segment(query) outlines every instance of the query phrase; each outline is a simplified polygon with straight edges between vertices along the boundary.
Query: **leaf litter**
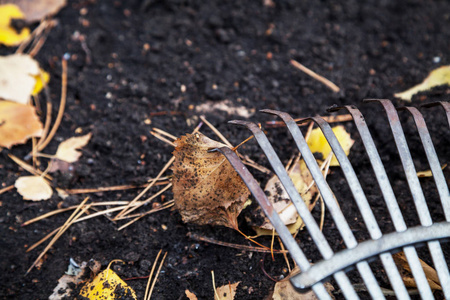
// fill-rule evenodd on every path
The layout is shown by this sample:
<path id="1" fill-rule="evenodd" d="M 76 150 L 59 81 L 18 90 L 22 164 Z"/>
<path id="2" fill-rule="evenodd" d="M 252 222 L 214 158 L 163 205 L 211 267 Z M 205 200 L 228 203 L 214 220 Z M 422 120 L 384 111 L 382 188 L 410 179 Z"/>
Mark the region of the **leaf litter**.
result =
<path id="1" fill-rule="evenodd" d="M 22 42 L 27 39 L 30 34 L 30 30 L 26 27 L 21 29 L 19 33 L 11 24 L 13 19 L 18 20 L 24 20 L 25 15 L 21 9 L 17 5 L 13 4 L 3 4 L 3 1 L 0 1 L 0 44 L 4 44 L 6 46 L 17 46 Z"/>

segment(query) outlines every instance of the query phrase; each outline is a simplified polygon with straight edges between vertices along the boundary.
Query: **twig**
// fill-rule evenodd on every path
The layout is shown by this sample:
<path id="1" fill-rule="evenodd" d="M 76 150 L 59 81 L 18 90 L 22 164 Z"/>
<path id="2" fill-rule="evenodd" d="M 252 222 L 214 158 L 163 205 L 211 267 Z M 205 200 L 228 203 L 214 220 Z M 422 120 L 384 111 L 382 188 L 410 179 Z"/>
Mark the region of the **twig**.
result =
<path id="1" fill-rule="evenodd" d="M 340 88 L 332 82 L 324 77 L 320 75 L 309 69 L 295 60 L 291 60 L 290 63 L 295 67 L 299 69 L 308 75 L 322 83 L 332 90 L 333 92 L 338 93 L 340 90 Z"/>
<path id="2" fill-rule="evenodd" d="M 189 232 L 187 235 L 188 237 L 198 241 L 206 242 L 209 243 L 226 247 L 234 248 L 239 250 L 255 252 L 266 253 L 271 253 L 270 249 L 245 245 L 230 243 L 226 242 L 218 241 L 214 239 L 198 235 L 194 233 Z M 289 253 L 289 251 L 287 250 L 274 250 L 274 253 L 280 254 L 285 253 Z"/>

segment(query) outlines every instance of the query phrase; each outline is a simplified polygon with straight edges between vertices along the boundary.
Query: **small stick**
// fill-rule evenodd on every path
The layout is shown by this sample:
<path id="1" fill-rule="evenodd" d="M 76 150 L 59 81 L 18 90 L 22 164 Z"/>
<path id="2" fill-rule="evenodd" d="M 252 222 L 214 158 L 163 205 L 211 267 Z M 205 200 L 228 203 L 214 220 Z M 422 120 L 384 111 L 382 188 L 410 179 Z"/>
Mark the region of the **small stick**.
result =
<path id="1" fill-rule="evenodd" d="M 4 188 L 0 189 L 0 195 L 4 193 L 13 189 L 14 187 L 14 185 L 9 185 L 11 186 L 8 186 Z"/>
<path id="2" fill-rule="evenodd" d="M 63 57 L 62 62 L 62 86 L 59 111 L 53 127 L 48 135 L 44 141 L 37 147 L 37 151 L 42 151 L 50 142 L 53 138 L 62 120 L 64 113 L 66 103 L 67 93 L 67 58 Z"/>
<path id="3" fill-rule="evenodd" d="M 150 300 L 151 298 L 152 292 L 156 283 L 158 277 L 168 252 L 166 252 L 163 257 L 160 264 L 154 279 L 152 285 L 147 299 L 145 300 Z"/>
<path id="4" fill-rule="evenodd" d="M 150 274 L 148 278 L 148 280 L 145 292 L 144 300 L 150 299 L 146 296 L 148 296 L 149 286 L 150 288 L 151 279 L 153 275 L 154 270 L 156 266 L 156 264 L 162 251 L 162 248 L 158 253 L 156 258 L 153 264 Z"/>
<path id="5" fill-rule="evenodd" d="M 337 93 L 340 91 L 340 88 L 332 82 L 324 77 L 320 75 L 309 69 L 300 63 L 294 60 L 290 60 L 290 64 L 299 69 L 311 77 L 327 86 L 329 88 L 334 92 Z"/>
<path id="6" fill-rule="evenodd" d="M 75 220 L 79 218 L 89 207 L 89 204 L 85 207 L 83 207 L 86 202 L 89 198 L 90 197 L 86 197 L 79 206 L 63 225 L 55 236 L 49 243 L 34 262 L 31 267 L 27 270 L 26 274 L 28 274 L 34 267 L 38 262 L 46 253 L 51 247 L 59 238 L 70 226 L 73 222 Z M 78 212 L 81 210 L 80 214 Z"/>
<path id="7" fill-rule="evenodd" d="M 226 247 L 234 248 L 239 250 L 255 252 L 267 253 L 271 253 L 270 249 L 257 247 L 250 246 L 246 245 L 236 244 L 225 242 L 214 240 L 216 239 L 209 238 L 202 236 L 190 232 L 186 235 L 191 238 L 195 240 L 209 243 Z M 289 251 L 285 250 L 274 250 L 274 253 L 280 254 L 281 253 L 289 253 Z"/>

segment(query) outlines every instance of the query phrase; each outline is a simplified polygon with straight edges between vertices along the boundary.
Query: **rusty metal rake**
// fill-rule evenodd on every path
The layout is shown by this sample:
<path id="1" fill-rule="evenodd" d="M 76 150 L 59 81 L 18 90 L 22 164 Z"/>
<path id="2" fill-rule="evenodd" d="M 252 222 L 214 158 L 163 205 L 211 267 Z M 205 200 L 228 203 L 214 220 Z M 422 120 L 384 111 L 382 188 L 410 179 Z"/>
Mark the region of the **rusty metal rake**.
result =
<path id="1" fill-rule="evenodd" d="M 364 102 L 377 102 L 382 105 L 387 115 L 401 161 L 419 218 L 421 226 L 408 228 L 369 130 L 362 114 L 355 106 L 333 107 L 328 111 L 347 110 L 352 116 L 369 158 L 396 232 L 383 235 L 354 170 L 328 123 L 320 117 L 308 118 L 319 126 L 327 139 L 340 165 L 370 235 L 370 239 L 358 242 L 337 203 L 329 186 L 323 176 L 316 161 L 296 123 L 288 113 L 272 110 L 262 110 L 262 112 L 275 115 L 282 119 L 293 138 L 312 176 L 344 242 L 346 249 L 334 253 L 328 242 L 295 187 L 265 134 L 255 123 L 244 121 L 230 121 L 231 124 L 244 126 L 251 131 L 292 201 L 323 258 L 320 262 L 311 265 L 307 257 L 281 220 L 258 183 L 233 151 L 225 147 L 216 150 L 224 154 L 241 177 L 271 222 L 302 272 L 291 279 L 291 284 L 300 291 L 311 288 L 319 299 L 331 299 L 325 288 L 323 283 L 333 276 L 346 299 L 358 299 L 358 295 L 348 277 L 346 272 L 355 266 L 363 280 L 369 294 L 375 299 L 385 298 L 369 264 L 370 259 L 379 257 L 397 299 L 411 299 L 398 269 L 395 264 L 391 253 L 403 249 L 420 294 L 423 299 L 433 299 L 433 294 L 419 260 L 416 248 L 420 243 L 427 245 L 445 297 L 450 300 L 450 278 L 449 271 L 441 246 L 442 239 L 450 238 L 450 194 L 424 119 L 418 109 L 413 107 L 403 107 L 399 109 L 408 111 L 413 117 L 429 163 L 437 188 L 446 222 L 433 223 L 413 162 L 399 118 L 397 110 L 389 100 L 364 100 Z M 426 106 L 439 105 L 443 107 L 450 125 L 450 102 L 436 102 Z"/>

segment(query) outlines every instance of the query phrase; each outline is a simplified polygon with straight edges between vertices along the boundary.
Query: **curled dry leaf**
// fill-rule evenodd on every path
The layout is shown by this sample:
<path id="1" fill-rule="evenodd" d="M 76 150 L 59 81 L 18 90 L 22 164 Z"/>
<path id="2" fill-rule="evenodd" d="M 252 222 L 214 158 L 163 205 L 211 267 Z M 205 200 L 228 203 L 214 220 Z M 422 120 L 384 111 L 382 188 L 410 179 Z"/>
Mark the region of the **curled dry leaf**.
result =
<path id="1" fill-rule="evenodd" d="M 16 179 L 15 186 L 19 194 L 26 200 L 38 201 L 45 200 L 49 199 L 53 193 L 52 189 L 46 179 L 42 177 L 38 176 L 23 176 Z"/>
<path id="2" fill-rule="evenodd" d="M 394 94 L 395 97 L 400 98 L 406 101 L 411 101 L 413 96 L 418 93 L 424 91 L 430 90 L 431 88 L 436 87 L 442 85 L 450 85 L 450 65 L 446 65 L 448 66 L 443 66 L 434 70 L 425 78 L 423 82 L 403 92 Z"/>
<path id="3" fill-rule="evenodd" d="M 211 149 L 226 146 L 221 143 L 212 140 L 200 133 L 184 135 L 175 141 L 175 149 L 173 153 L 175 160 L 172 168 L 173 172 L 173 188 L 175 207 L 180 213 L 184 221 L 202 225 L 206 224 L 226 226 L 237 229 L 237 217 L 240 213 L 250 193 L 242 180 L 225 157 L 220 153 L 207 151 Z"/>
<path id="4" fill-rule="evenodd" d="M 418 288 L 412 274 L 404 252 L 400 252 L 393 255 L 394 260 L 399 269 L 401 275 L 406 287 L 413 288 Z M 437 273 L 433 268 L 419 258 L 419 260 L 431 289 L 434 290 L 442 290 Z"/>
<path id="5" fill-rule="evenodd" d="M 26 39 L 27 39 L 30 34 L 30 29 L 26 28 L 21 29 L 19 32 L 11 26 L 12 19 L 19 20 L 24 19 L 24 14 L 18 6 L 13 4 L 5 4 L 0 0 L 0 44 L 3 44 L 7 46 L 16 46 Z"/>
<path id="6" fill-rule="evenodd" d="M 272 297 L 273 300 L 314 300 L 318 299 L 313 291 L 311 290 L 305 293 L 298 293 L 289 281 L 290 277 L 297 275 L 300 271 L 297 265 L 286 278 L 276 283 Z M 332 294 L 334 290 L 333 286 L 328 282 L 324 283 L 325 288 L 330 295 L 333 300 L 335 298 Z"/>
<path id="7" fill-rule="evenodd" d="M 311 134 L 307 143 L 312 153 L 321 153 L 324 160 L 331 153 L 331 148 L 328 143 L 320 128 L 315 128 L 317 129 L 312 130 Z M 354 142 L 349 133 L 347 133 L 344 126 L 340 125 L 332 128 L 332 129 L 338 140 L 346 155 L 348 155 L 352 146 L 353 146 Z M 330 166 L 340 166 L 335 156 L 333 155 Z"/>
<path id="8" fill-rule="evenodd" d="M 291 233 L 295 233 L 304 226 L 303 222 L 299 216 L 286 191 L 279 181 L 277 176 L 275 175 L 266 183 L 265 192 L 283 222 L 289 229 Z M 294 164 L 288 171 L 288 173 L 297 190 L 308 207 L 310 206 L 312 198 L 317 192 L 317 188 L 315 184 L 308 188 L 313 181 L 313 179 L 303 160 L 301 160 Z M 261 208 L 258 206 L 254 212 L 254 215 L 263 217 L 263 223 L 255 224 L 254 228 L 258 236 L 265 235 L 273 235 L 273 227 L 270 221 L 265 216 Z"/>
<path id="9" fill-rule="evenodd" d="M 92 135 L 91 133 L 90 133 L 83 136 L 75 137 L 70 138 L 62 142 L 58 147 L 55 157 L 60 160 L 70 163 L 76 162 L 82 154 L 81 152 L 77 150 L 85 146 L 89 141 Z"/>
<path id="10" fill-rule="evenodd" d="M 215 295 L 215 300 L 229 300 L 233 300 L 235 297 L 237 287 L 240 283 L 241 282 L 237 282 L 232 284 L 227 284 L 216 289 L 217 295 Z M 217 297 L 218 294 L 219 298 L 219 299 Z"/>
<path id="11" fill-rule="evenodd" d="M 24 104 L 28 103 L 31 95 L 39 92 L 46 83 L 42 83 L 41 74 L 43 79 L 48 82 L 49 78 L 48 74 L 40 70 L 38 63 L 31 56 L 24 54 L 13 54 L 15 55 L 4 56 L 0 56 L 0 98 Z"/>
<path id="12" fill-rule="evenodd" d="M 42 124 L 36 114 L 35 107 L 28 105 L 6 101 L 0 101 L 0 146 L 3 147 L 9 148 L 14 145 L 25 143 L 30 137 L 40 137 L 43 130 Z"/>
<path id="13" fill-rule="evenodd" d="M 187 288 L 185 291 L 185 293 L 186 297 L 190 300 L 198 300 L 197 296 L 193 293 L 188 290 Z"/>
<path id="14" fill-rule="evenodd" d="M 12 3 L 16 5 L 21 8 L 21 9 L 25 15 L 25 19 L 29 22 L 33 22 L 38 21 L 47 16 L 53 15 L 57 13 L 60 9 L 66 5 L 66 0 L 0 0 L 0 3 Z"/>

